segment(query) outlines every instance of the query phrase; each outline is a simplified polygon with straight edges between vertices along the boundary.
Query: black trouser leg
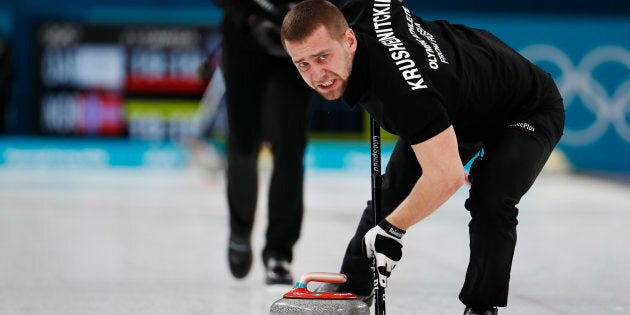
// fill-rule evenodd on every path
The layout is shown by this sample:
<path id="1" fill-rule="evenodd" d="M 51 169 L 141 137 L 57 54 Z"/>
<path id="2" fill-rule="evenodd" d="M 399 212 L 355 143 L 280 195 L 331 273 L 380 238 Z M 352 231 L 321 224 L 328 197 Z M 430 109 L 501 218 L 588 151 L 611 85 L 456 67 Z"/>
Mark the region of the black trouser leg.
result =
<path id="1" fill-rule="evenodd" d="M 227 191 L 229 208 L 231 233 L 248 237 L 251 233 L 253 226 L 257 201 L 258 183 L 258 171 L 257 166 L 259 152 L 262 140 L 262 97 L 266 82 L 265 71 L 260 65 L 265 63 L 266 57 L 255 51 L 248 50 L 239 43 L 238 34 L 228 34 L 224 36 L 223 46 L 222 65 L 226 88 L 227 115 L 229 128 L 227 142 Z"/>
<path id="2" fill-rule="evenodd" d="M 459 295 L 460 300 L 467 306 L 485 308 L 491 306 L 507 306 L 510 275 L 517 237 L 516 231 L 518 210 L 516 206 L 535 181 L 562 135 L 564 126 L 564 108 L 562 99 L 552 80 L 549 76 L 546 82 L 547 96 L 541 101 L 539 112 L 522 121 L 527 127 L 515 125 L 496 132 L 494 137 L 484 141 L 484 156 L 474 171 L 470 194 L 464 206 L 470 211 L 471 219 L 469 224 L 470 246 L 470 258 L 464 284 Z"/>
<path id="3" fill-rule="evenodd" d="M 265 114 L 265 122 L 269 123 L 268 131 L 273 155 L 273 169 L 271 177 L 268 203 L 268 225 L 266 235 L 266 243 L 262 253 L 263 261 L 272 256 L 278 258 L 285 258 L 292 262 L 293 256 L 292 250 L 300 235 L 303 215 L 303 160 L 307 137 L 307 117 L 312 96 L 311 90 L 303 81 L 294 67 L 288 59 L 278 59 L 278 63 L 273 71 L 266 99 L 268 107 Z"/>
<path id="4" fill-rule="evenodd" d="M 475 171 L 469 197 L 465 204 L 472 218 L 469 224 L 470 244 L 470 259 L 465 281 L 459 297 L 465 305 L 475 307 L 506 306 L 512 261 L 517 238 L 516 231 L 518 210 L 516 206 L 522 197 L 533 184 L 551 153 L 553 147 L 550 143 L 516 128 L 506 128 L 504 132 L 484 144 L 484 155 Z"/>

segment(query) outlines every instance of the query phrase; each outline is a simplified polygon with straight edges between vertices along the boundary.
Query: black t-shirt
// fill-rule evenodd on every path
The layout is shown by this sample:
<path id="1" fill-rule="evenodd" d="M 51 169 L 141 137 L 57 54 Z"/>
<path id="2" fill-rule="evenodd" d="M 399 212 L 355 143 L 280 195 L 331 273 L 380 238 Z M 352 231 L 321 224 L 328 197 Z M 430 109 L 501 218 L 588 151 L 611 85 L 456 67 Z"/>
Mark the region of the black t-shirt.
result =
<path id="1" fill-rule="evenodd" d="M 350 106 L 361 105 L 388 131 L 398 135 L 412 144 L 419 143 L 436 135 L 453 124 L 459 142 L 469 142 L 482 140 L 493 131 L 526 118 L 534 112 L 548 92 L 550 76 L 488 32 L 444 21 L 425 21 L 413 15 L 397 0 L 371 0 L 367 1 L 351 1 L 342 7 L 342 11 L 357 35 L 358 45 L 348 86 L 343 98 Z"/>

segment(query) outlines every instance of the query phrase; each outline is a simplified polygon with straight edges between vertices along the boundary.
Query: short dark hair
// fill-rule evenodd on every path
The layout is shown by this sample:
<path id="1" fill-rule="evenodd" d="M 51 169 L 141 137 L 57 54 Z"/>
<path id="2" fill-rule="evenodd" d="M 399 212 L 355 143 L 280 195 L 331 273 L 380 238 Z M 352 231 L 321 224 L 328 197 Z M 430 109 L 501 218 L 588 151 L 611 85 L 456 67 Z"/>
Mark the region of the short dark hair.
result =
<path id="1" fill-rule="evenodd" d="M 332 38 L 338 40 L 342 39 L 345 32 L 349 27 L 348 23 L 340 10 L 335 5 L 328 1 L 324 0 L 307 0 L 298 3 L 288 12 L 283 21 L 281 32 L 281 38 L 283 46 L 285 41 L 298 42 L 303 40 L 312 33 L 315 29 L 321 25 L 325 26 Z"/>

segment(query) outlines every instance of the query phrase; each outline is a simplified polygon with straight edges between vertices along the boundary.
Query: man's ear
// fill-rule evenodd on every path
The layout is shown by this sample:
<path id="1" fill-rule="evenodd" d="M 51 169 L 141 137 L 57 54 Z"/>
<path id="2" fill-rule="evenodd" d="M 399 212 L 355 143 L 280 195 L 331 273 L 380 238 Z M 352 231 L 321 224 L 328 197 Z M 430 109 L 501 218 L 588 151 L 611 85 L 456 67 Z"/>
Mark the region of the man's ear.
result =
<path id="1" fill-rule="evenodd" d="M 350 28 L 348 28 L 344 34 L 344 38 L 345 40 L 348 45 L 350 52 L 353 53 L 356 51 L 357 43 L 356 37 L 354 31 Z"/>

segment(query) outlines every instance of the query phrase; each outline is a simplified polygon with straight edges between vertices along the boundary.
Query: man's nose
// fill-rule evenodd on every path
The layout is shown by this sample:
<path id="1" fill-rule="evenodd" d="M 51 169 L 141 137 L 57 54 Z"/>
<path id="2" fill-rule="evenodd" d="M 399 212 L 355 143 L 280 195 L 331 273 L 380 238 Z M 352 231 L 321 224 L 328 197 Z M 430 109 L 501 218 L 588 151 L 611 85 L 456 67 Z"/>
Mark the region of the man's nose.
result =
<path id="1" fill-rule="evenodd" d="M 326 71 L 323 67 L 319 66 L 314 66 L 313 69 L 313 77 L 315 81 L 320 82 L 320 81 L 325 79 L 326 75 Z"/>

